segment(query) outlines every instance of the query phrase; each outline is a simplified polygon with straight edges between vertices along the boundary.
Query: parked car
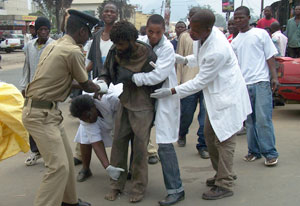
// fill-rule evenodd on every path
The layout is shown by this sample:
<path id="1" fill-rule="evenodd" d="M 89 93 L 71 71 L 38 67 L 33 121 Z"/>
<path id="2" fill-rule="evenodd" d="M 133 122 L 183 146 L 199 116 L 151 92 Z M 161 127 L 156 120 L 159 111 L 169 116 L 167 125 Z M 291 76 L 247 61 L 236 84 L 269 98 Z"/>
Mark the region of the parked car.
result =
<path id="1" fill-rule="evenodd" d="M 0 44 L 0 50 L 3 50 L 9 53 L 16 49 L 22 49 L 24 45 L 24 36 L 21 34 L 7 34 L 2 36 Z"/>
<path id="2" fill-rule="evenodd" d="M 280 57 L 276 57 L 276 61 L 278 66 L 277 69 L 279 84 L 280 84 L 278 89 L 279 90 L 275 92 L 274 97 L 275 105 L 284 105 L 284 103 L 292 103 L 297 102 L 295 103 L 300 103 L 300 58 Z"/>

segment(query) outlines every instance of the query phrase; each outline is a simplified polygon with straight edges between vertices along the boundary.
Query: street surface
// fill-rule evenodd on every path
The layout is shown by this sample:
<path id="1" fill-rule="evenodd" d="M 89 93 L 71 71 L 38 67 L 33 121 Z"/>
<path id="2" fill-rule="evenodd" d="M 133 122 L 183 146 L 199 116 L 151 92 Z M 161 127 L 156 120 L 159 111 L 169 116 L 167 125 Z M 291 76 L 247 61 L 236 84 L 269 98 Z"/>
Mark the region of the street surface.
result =
<path id="1" fill-rule="evenodd" d="M 273 114 L 273 121 L 275 129 L 276 141 L 276 145 L 279 152 L 279 162 L 277 166 L 271 168 L 264 166 L 264 159 L 263 158 L 250 163 L 243 161 L 243 157 L 247 152 L 247 140 L 245 135 L 238 136 L 234 164 L 234 168 L 238 178 L 235 183 L 234 192 L 234 196 L 218 200 L 207 201 L 201 198 L 203 192 L 209 189 L 205 184 L 206 179 L 213 176 L 214 172 L 211 166 L 210 160 L 204 160 L 200 158 L 195 147 L 197 139 L 196 133 L 198 128 L 196 117 L 194 120 L 187 137 L 187 143 L 186 147 L 180 148 L 175 144 L 176 151 L 178 156 L 181 174 L 186 194 L 185 200 L 175 205 L 196 206 L 196 205 L 219 206 L 295 206 L 300 205 L 300 165 L 299 161 L 300 153 L 300 104 L 295 104 L 275 108 Z M 13 157 L 0 162 L 0 206 L 32 206 L 35 194 L 39 186 L 42 176 L 46 170 L 42 159 L 38 160 L 38 164 L 30 167 L 25 166 L 24 162 L 29 153 L 21 153 Z M 116 201 L 110 202 L 104 199 L 104 195 L 109 191 L 109 178 L 96 156 L 93 154 L 91 165 L 93 176 L 83 183 L 77 183 L 78 194 L 80 198 L 89 202 L 94 206 L 108 206 L 113 205 L 118 206 L 133 205 L 129 201 L 128 188 L 130 188 L 130 182 L 128 182 L 127 189 Z M 164 187 L 162 173 L 160 164 L 149 165 L 149 183 L 145 197 L 142 202 L 134 204 L 136 205 L 147 206 L 158 205 L 157 201 L 162 199 L 166 195 L 166 191 Z M 22 65 L 20 62 L 24 56 L 22 52 L 14 52 L 14 53 L 2 55 L 2 63 L 4 69 L 0 70 L 0 80 L 15 84 L 17 87 L 19 79 L 22 74 Z M 59 106 L 64 113 L 64 125 L 72 147 L 76 148 L 73 139 L 78 127 L 79 121 L 71 117 L 68 110 L 69 105 L 68 100 Z M 155 142 L 154 130 L 150 138 Z M 76 166 L 76 173 L 80 170 L 81 166 Z M 110 149 L 106 150 L 110 155 Z M 9 60 L 12 64 L 7 63 Z M 16 63 L 12 63 L 15 59 Z"/>

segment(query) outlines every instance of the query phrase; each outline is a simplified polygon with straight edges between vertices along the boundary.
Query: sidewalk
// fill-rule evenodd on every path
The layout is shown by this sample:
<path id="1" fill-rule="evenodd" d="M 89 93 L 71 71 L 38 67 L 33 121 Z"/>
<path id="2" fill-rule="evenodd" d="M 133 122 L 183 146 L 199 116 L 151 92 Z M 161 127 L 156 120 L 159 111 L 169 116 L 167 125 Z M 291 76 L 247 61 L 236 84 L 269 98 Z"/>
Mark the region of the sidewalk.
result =
<path id="1" fill-rule="evenodd" d="M 284 107 L 279 107 L 274 110 L 273 117 L 276 136 L 276 144 L 280 154 L 278 166 L 272 168 L 264 167 L 264 158 L 250 163 L 242 160 L 242 158 L 247 152 L 247 145 L 246 136 L 238 136 L 234 164 L 234 169 L 238 177 L 234 189 L 234 196 L 220 200 L 208 201 L 201 198 L 203 192 L 209 189 L 205 184 L 206 179 L 214 175 L 210 160 L 204 160 L 200 158 L 195 148 L 196 142 L 197 122 L 195 118 L 191 127 L 189 135 L 187 137 L 187 146 L 181 148 L 174 144 L 178 156 L 181 174 L 186 194 L 186 199 L 175 206 L 197 206 L 201 205 L 214 206 L 294 206 L 299 205 L 300 199 L 300 193 L 299 189 L 300 181 L 300 165 L 299 161 L 300 153 L 300 140 L 299 136 L 300 118 L 300 104 L 296 105 L 287 105 Z M 0 162 L 0 206 L 32 206 L 35 194 L 39 186 L 42 176 L 46 169 L 42 160 L 38 160 L 38 165 L 30 167 L 26 167 L 24 162 L 28 154 L 21 153 L 14 157 Z M 112 202 L 105 200 L 104 196 L 109 190 L 109 180 L 107 175 L 94 153 L 93 155 L 91 165 L 93 176 L 85 182 L 77 183 L 79 197 L 87 201 L 91 202 L 93 206 L 128 206 L 133 204 L 128 202 L 129 196 L 127 190 L 116 201 Z M 143 201 L 133 205 L 148 206 L 153 206 L 166 195 L 162 175 L 160 163 L 155 165 L 149 165 L 149 182 L 146 194 Z M 75 144 L 73 138 L 77 130 L 79 121 L 69 116 L 67 101 L 60 105 L 64 115 L 64 123 L 67 134 L 73 148 L 75 148 Z M 76 166 L 76 172 L 80 171 L 80 166 Z M 154 130 L 151 136 L 154 143 Z M 106 152 L 110 155 L 110 148 Z"/>

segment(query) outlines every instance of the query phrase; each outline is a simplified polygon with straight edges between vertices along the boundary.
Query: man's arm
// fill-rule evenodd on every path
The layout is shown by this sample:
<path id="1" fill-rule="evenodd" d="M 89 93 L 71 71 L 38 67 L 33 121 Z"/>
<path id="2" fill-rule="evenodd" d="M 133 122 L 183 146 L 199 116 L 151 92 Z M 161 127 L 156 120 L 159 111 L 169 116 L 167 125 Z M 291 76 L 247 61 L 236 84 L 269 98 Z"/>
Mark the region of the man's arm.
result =
<path id="1" fill-rule="evenodd" d="M 276 70 L 275 62 L 275 58 L 273 57 L 271 57 L 271 58 L 267 60 L 267 62 L 271 75 L 271 84 L 273 93 L 275 90 L 276 92 L 276 88 L 277 89 L 279 84 Z"/>
<path id="2" fill-rule="evenodd" d="M 30 80 L 30 70 L 29 59 L 28 48 L 28 44 L 25 51 L 24 50 L 25 54 L 25 61 L 24 63 L 22 76 L 20 80 L 20 88 L 23 96 L 25 96 L 25 91 L 26 87 Z"/>
<path id="3" fill-rule="evenodd" d="M 164 49 L 161 53 L 156 62 L 157 67 L 153 70 L 151 72 L 143 73 L 137 73 L 133 75 L 132 79 L 134 83 L 138 86 L 146 85 L 149 86 L 156 85 L 164 81 L 170 74 L 174 68 L 175 60 L 175 55 L 173 47 L 169 47 Z"/>
<path id="4" fill-rule="evenodd" d="M 151 94 L 152 99 L 153 98 L 163 98 L 170 95 L 177 94 L 182 98 L 189 96 L 198 92 L 202 90 L 207 87 L 207 85 L 215 79 L 218 74 L 219 70 L 223 68 L 224 64 L 224 54 L 220 54 L 216 53 L 217 54 L 211 54 L 205 58 L 205 64 L 201 65 L 200 64 L 201 69 L 197 75 L 193 79 L 186 82 L 174 88 L 162 88 L 155 91 L 155 93 Z"/>
<path id="5" fill-rule="evenodd" d="M 86 69 L 87 72 L 90 72 L 93 68 L 93 63 L 94 62 L 90 61 L 87 66 Z"/>
<path id="6" fill-rule="evenodd" d="M 89 80 L 83 83 L 79 83 L 80 87 L 86 92 L 91 93 L 96 92 L 94 93 L 101 92 L 99 85 L 94 84 L 91 80 Z"/>

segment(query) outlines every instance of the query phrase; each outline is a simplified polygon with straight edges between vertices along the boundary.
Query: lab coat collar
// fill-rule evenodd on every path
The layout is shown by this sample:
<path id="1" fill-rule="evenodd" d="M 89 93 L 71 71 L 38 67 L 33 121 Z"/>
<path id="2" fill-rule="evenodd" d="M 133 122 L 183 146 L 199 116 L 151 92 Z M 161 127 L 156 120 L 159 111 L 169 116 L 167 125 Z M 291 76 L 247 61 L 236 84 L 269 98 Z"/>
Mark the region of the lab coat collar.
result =
<path id="1" fill-rule="evenodd" d="M 203 44 L 201 46 L 201 42 L 202 41 L 198 40 L 200 47 L 204 46 L 208 44 L 209 44 L 209 43 L 213 38 L 215 36 L 216 30 L 217 29 L 219 28 L 216 28 L 214 25 L 210 34 Z"/>
<path id="2" fill-rule="evenodd" d="M 163 46 L 163 45 L 167 39 L 165 36 L 164 34 L 159 42 L 153 49 L 157 47 L 157 48 Z M 146 43 L 150 45 L 151 47 L 151 45 L 149 41 L 148 36 L 147 39 Z"/>

